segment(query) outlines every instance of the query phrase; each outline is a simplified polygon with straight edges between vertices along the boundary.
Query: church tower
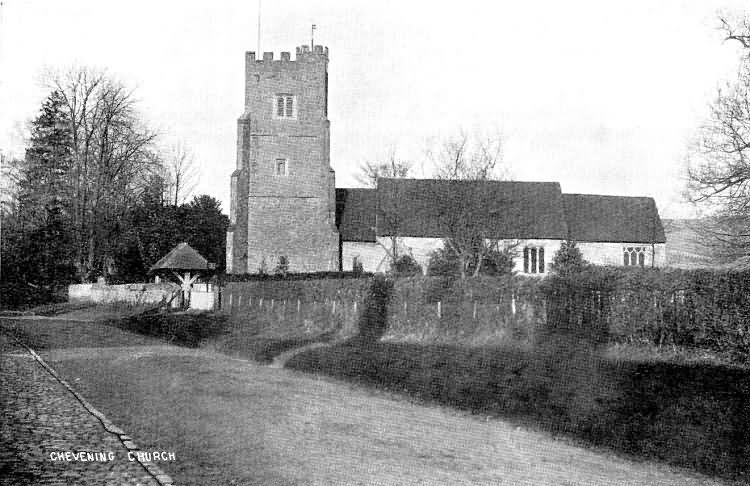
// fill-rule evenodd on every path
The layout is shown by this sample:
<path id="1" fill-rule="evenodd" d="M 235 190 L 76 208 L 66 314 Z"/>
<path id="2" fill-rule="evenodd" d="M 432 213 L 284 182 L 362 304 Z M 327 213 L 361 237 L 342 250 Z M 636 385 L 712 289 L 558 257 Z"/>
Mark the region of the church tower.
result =
<path id="1" fill-rule="evenodd" d="M 285 258 L 290 272 L 339 271 L 339 237 L 335 224 L 335 175 L 330 166 L 330 140 L 327 113 L 328 91 L 328 48 L 317 45 L 297 47 L 295 60 L 291 60 L 289 52 L 282 52 L 280 60 L 274 60 L 273 53 L 264 53 L 262 59 L 256 60 L 254 51 L 245 54 L 245 111 L 238 120 L 237 139 L 237 166 L 231 178 L 230 226 L 227 235 L 227 273 L 256 273 L 263 268 L 269 273 Z"/>

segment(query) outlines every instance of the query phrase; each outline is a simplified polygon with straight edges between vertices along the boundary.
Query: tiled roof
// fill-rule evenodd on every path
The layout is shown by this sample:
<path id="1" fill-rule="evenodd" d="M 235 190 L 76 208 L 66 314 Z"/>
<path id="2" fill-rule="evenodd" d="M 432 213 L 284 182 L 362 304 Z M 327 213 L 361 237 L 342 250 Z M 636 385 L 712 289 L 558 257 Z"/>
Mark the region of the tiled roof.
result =
<path id="1" fill-rule="evenodd" d="M 375 242 L 376 206 L 376 189 L 336 189 L 336 224 L 343 241 Z"/>
<path id="2" fill-rule="evenodd" d="M 207 260 L 194 249 L 184 242 L 178 245 L 151 267 L 150 271 L 163 269 L 184 270 L 204 270 L 209 268 Z"/>
<path id="3" fill-rule="evenodd" d="M 453 226 L 464 224 L 470 218 L 471 224 L 485 228 L 487 238 L 508 239 L 566 239 L 567 231 L 559 182 L 482 181 L 380 178 L 378 182 L 377 199 L 377 235 L 382 236 L 396 234 L 400 236 L 442 238 L 448 236 Z"/>
<path id="4" fill-rule="evenodd" d="M 600 242 L 623 242 L 666 243 L 664 230 L 653 198 L 647 197 L 633 197 L 575 194 L 563 194 L 566 219 L 570 238 L 577 241 Z"/>
<path id="5" fill-rule="evenodd" d="M 666 237 L 654 200 L 647 197 L 634 197 L 570 194 L 562 194 L 558 182 L 469 181 L 422 179 L 401 179 L 379 178 L 378 189 L 336 189 L 337 206 L 336 222 L 343 241 L 374 242 L 376 236 L 386 236 L 444 238 L 450 236 L 450 225 L 474 224 L 486 228 L 486 238 L 509 239 L 571 239 L 584 242 L 602 242 L 665 243 Z"/>

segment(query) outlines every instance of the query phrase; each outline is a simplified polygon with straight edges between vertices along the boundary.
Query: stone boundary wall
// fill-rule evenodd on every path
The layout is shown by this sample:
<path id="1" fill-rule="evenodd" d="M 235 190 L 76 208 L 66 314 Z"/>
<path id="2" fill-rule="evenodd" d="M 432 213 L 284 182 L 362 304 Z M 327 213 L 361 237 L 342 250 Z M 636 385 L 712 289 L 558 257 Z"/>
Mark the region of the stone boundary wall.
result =
<path id="1" fill-rule="evenodd" d="M 168 302 L 177 291 L 181 290 L 177 284 L 163 283 L 158 284 L 150 283 L 136 284 L 111 285 L 101 284 L 78 284 L 70 285 L 68 289 L 68 302 L 75 303 L 116 304 L 141 305 L 153 305 Z M 172 300 L 172 307 L 179 305 L 179 297 Z"/>

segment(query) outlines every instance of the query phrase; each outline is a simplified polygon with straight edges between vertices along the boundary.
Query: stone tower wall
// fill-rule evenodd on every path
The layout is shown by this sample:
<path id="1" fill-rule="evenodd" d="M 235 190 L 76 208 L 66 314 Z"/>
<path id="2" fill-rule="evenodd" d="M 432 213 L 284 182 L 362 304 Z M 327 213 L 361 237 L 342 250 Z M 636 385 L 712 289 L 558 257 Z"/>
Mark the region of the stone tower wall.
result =
<path id="1" fill-rule="evenodd" d="M 306 46 L 297 50 L 297 59 L 292 61 L 289 53 L 281 53 L 281 60 L 273 60 L 273 53 L 265 53 L 262 60 L 257 60 L 252 52 L 246 54 L 245 112 L 238 121 L 238 166 L 232 179 L 233 193 L 234 223 L 228 235 L 228 245 L 232 246 L 232 273 L 257 272 L 264 264 L 267 271 L 272 272 L 280 256 L 286 256 L 291 272 L 335 271 L 339 269 L 338 254 L 339 237 L 335 227 L 335 195 L 334 174 L 330 167 L 329 124 L 327 117 L 327 49 L 317 45 L 313 51 Z M 276 97 L 281 94 L 294 96 L 295 102 L 294 118 L 276 117 Z M 287 159 L 287 173 L 280 176 L 276 173 L 276 159 Z"/>

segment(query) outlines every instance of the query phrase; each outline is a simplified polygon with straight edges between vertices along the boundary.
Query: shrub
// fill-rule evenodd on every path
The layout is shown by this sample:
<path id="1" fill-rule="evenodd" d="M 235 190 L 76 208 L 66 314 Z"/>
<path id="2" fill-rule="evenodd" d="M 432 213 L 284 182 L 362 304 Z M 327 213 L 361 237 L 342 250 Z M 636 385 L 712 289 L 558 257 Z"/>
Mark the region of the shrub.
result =
<path id="1" fill-rule="evenodd" d="M 364 272 L 364 268 L 363 264 L 359 258 L 360 257 L 355 257 L 353 261 L 353 264 L 352 273 L 357 276 L 361 276 Z"/>
<path id="2" fill-rule="evenodd" d="M 483 254 L 479 275 L 492 276 L 496 276 L 509 275 L 513 273 L 513 248 L 507 248 L 500 249 L 493 248 Z M 447 245 L 442 248 L 436 250 L 432 252 L 428 265 L 427 272 L 427 276 L 456 277 L 461 274 L 461 263 L 457 255 Z M 475 255 L 474 261 L 469 263 L 465 273 L 472 276 L 475 273 L 477 257 Z"/>
<path id="3" fill-rule="evenodd" d="M 511 248 L 497 249 L 495 248 L 491 250 L 484 256 L 482 266 L 480 269 L 480 274 L 490 276 L 512 275 L 514 264 L 513 261 L 513 251 Z"/>
<path id="4" fill-rule="evenodd" d="M 373 278 L 364 300 L 363 310 L 359 318 L 358 329 L 359 327 L 359 337 L 362 341 L 369 342 L 377 341 L 384 333 L 387 327 L 388 313 L 388 305 L 391 295 L 393 284 L 391 280 L 380 275 Z"/>
<path id="5" fill-rule="evenodd" d="M 431 253 L 427 269 L 427 276 L 446 277 L 454 277 L 460 275 L 459 262 L 454 253 L 445 248 L 440 248 Z"/>
<path id="6" fill-rule="evenodd" d="M 586 263 L 579 248 L 577 246 L 576 242 L 571 240 L 564 240 L 560 248 L 555 254 L 551 264 L 552 271 L 560 275 L 567 275 L 579 272 L 586 268 Z"/>
<path id="7" fill-rule="evenodd" d="M 286 276 L 288 272 L 289 268 L 289 263 L 287 257 L 282 255 L 283 256 L 279 256 L 277 265 L 274 271 L 274 273 L 279 275 Z"/>
<path id="8" fill-rule="evenodd" d="M 391 268 L 391 273 L 395 276 L 402 276 L 406 277 L 418 275 L 422 275 L 422 268 L 411 255 L 403 255 L 395 260 Z"/>

